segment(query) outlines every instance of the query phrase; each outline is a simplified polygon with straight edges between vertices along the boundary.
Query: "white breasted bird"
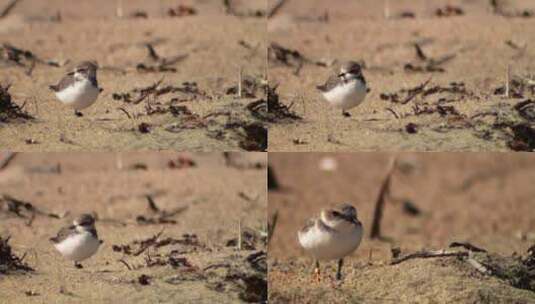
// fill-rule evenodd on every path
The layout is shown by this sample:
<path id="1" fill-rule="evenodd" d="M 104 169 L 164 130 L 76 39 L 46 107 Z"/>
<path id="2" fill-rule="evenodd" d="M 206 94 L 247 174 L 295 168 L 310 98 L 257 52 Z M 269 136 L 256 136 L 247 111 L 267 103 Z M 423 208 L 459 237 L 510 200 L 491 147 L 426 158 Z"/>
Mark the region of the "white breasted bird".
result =
<path id="1" fill-rule="evenodd" d="M 83 214 L 73 221 L 73 225 L 67 226 L 60 229 L 56 236 L 50 239 L 56 249 L 66 258 L 75 262 L 74 263 L 75 267 L 79 268 L 83 268 L 80 262 L 94 255 L 103 241 L 98 239 L 97 232 L 94 225 L 95 221 L 94 217 L 89 214 Z"/>
<path id="2" fill-rule="evenodd" d="M 342 204 L 332 209 L 323 209 L 318 218 L 313 218 L 309 219 L 303 228 L 298 231 L 298 241 L 302 248 L 315 259 L 315 273 L 318 280 L 320 279 L 319 261 L 323 261 L 338 260 L 338 270 L 336 274 L 336 279 L 340 281 L 344 257 L 348 256 L 359 247 L 363 233 L 363 228 L 361 223 L 357 217 L 357 211 L 351 204 Z"/>
<path id="3" fill-rule="evenodd" d="M 350 61 L 342 64 L 338 73 L 330 76 L 323 85 L 318 85 L 317 88 L 322 94 L 326 101 L 333 106 L 342 110 L 342 114 L 347 117 L 351 115 L 346 111 L 359 105 L 364 101 L 367 91 L 366 81 L 362 73 L 361 67 L 359 63 L 352 61 Z"/>
<path id="4" fill-rule="evenodd" d="M 90 61 L 84 61 L 78 65 L 61 79 L 58 84 L 49 86 L 50 89 L 55 92 L 56 97 L 64 104 L 73 108 L 77 116 L 83 116 L 80 110 L 84 109 L 92 105 L 96 101 L 99 94 L 102 90 L 98 87 L 97 78 L 97 72 L 98 66 L 96 62 Z"/>

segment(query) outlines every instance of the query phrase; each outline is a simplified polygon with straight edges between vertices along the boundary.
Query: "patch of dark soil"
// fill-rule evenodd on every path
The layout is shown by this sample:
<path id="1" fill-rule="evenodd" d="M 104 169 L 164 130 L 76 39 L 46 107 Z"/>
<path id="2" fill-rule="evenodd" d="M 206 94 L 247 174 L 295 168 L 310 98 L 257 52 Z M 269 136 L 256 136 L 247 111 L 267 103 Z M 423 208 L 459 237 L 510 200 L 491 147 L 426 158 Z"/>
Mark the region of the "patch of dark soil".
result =
<path id="1" fill-rule="evenodd" d="M 265 260 L 266 256 L 264 251 L 247 256 L 244 261 L 242 257 L 230 257 L 226 259 L 225 263 L 211 265 L 205 268 L 204 272 L 207 279 L 206 286 L 216 291 L 224 293 L 232 291 L 237 292 L 240 299 L 246 302 L 254 303 L 267 302 L 267 293 L 266 268 L 252 266 L 251 260 Z"/>
<path id="2" fill-rule="evenodd" d="M 232 103 L 219 110 L 214 111 L 202 118 L 206 121 L 208 132 L 208 136 L 220 140 L 230 140 L 237 141 L 238 146 L 243 149 L 249 151 L 267 151 L 267 128 L 253 116 L 250 110 L 238 103 Z"/>
<path id="3" fill-rule="evenodd" d="M 511 139 L 508 141 L 508 145 L 512 150 L 517 151 L 528 151 L 530 152 L 535 150 L 535 126 L 528 123 L 520 123 L 510 127 L 513 134 Z"/>
<path id="4" fill-rule="evenodd" d="M 239 144 L 242 149 L 249 151 L 266 151 L 267 149 L 268 132 L 266 127 L 260 123 L 253 123 L 242 126 L 244 133 L 243 138 Z"/>

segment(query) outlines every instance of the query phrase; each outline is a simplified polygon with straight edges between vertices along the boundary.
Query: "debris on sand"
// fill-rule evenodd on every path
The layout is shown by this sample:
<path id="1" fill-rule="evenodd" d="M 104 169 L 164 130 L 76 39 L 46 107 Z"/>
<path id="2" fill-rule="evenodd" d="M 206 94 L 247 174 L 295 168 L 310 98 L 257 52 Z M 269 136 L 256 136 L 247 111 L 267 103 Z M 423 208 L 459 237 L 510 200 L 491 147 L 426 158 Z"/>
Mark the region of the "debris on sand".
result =
<path id="1" fill-rule="evenodd" d="M 267 237 L 260 235 L 260 233 L 252 229 L 244 228 L 241 232 L 241 238 L 233 238 L 226 241 L 225 244 L 228 247 L 240 247 L 238 243 L 241 239 L 241 249 L 246 250 L 255 250 L 259 246 L 265 246 L 267 241 Z"/>
<path id="2" fill-rule="evenodd" d="M 245 75 L 241 81 L 241 94 L 238 94 L 239 85 L 235 85 L 227 88 L 224 92 L 228 95 L 238 95 L 245 98 L 256 98 L 258 94 L 265 94 L 267 85 L 265 80 L 256 78 L 251 76 Z"/>
<path id="3" fill-rule="evenodd" d="M 138 125 L 138 131 L 141 133 L 150 133 L 152 126 L 148 123 L 143 122 Z"/>
<path id="4" fill-rule="evenodd" d="M 530 99 L 528 99 L 518 103 L 514 106 L 514 108 L 522 118 L 526 119 L 526 120 L 531 122 L 535 122 L 535 101 Z"/>
<path id="5" fill-rule="evenodd" d="M 505 8 L 501 5 L 503 1 L 495 0 L 490 0 L 490 5 L 492 6 L 494 14 L 502 16 L 508 18 L 513 18 L 517 17 L 528 18 L 532 17 L 535 15 L 533 11 L 525 9 L 526 10 L 515 10 L 513 11 L 509 10 L 505 10 Z"/>
<path id="6" fill-rule="evenodd" d="M 267 101 L 268 99 L 267 106 L 268 110 L 267 115 L 263 120 L 274 123 L 283 122 L 290 122 L 294 120 L 298 120 L 302 119 L 300 116 L 290 110 L 291 105 L 288 106 L 280 102 L 279 97 L 276 91 L 277 89 L 277 85 L 273 86 L 268 86 L 267 90 Z"/>
<path id="7" fill-rule="evenodd" d="M 0 274 L 4 274 L 24 272 L 33 272 L 34 269 L 23 262 L 24 257 L 20 258 L 13 253 L 11 247 L 8 243 L 11 237 L 3 238 L 0 235 Z"/>
<path id="8" fill-rule="evenodd" d="M 139 72 L 175 72 L 178 70 L 172 66 L 184 60 L 188 57 L 188 54 L 183 54 L 175 56 L 169 57 L 162 57 L 157 54 L 152 44 L 147 42 L 145 45 L 148 51 L 148 60 L 145 62 L 141 62 L 136 65 L 136 70 Z"/>
<path id="9" fill-rule="evenodd" d="M 45 212 L 37 208 L 29 202 L 17 199 L 6 194 L 5 194 L 0 197 L 0 212 L 4 212 L 11 215 L 27 220 L 26 224 L 30 227 L 37 215 L 46 216 L 51 218 L 59 219 L 63 217 L 61 215 L 49 212 Z"/>
<path id="10" fill-rule="evenodd" d="M 266 12 L 262 10 L 255 10 L 244 12 L 238 11 L 233 4 L 234 1 L 230 0 L 223 0 L 223 6 L 224 4 L 226 14 L 238 17 L 256 17 L 261 18 L 266 16 Z"/>
<path id="11" fill-rule="evenodd" d="M 272 42 L 268 49 L 268 60 L 271 64 L 284 66 L 291 67 L 295 67 L 294 75 L 298 75 L 302 67 L 306 64 L 312 64 L 318 66 L 326 67 L 328 65 L 326 63 L 319 61 L 312 60 L 302 55 L 299 51 L 286 48 L 277 43 Z"/>
<path id="12" fill-rule="evenodd" d="M 148 13 L 146 11 L 138 10 L 133 12 L 128 16 L 131 18 L 136 18 L 147 19 L 148 17 Z"/>
<path id="13" fill-rule="evenodd" d="M 287 2 L 290 2 L 286 0 L 277 0 L 274 5 L 272 5 L 267 14 L 267 17 L 268 19 L 274 17 Z"/>
<path id="14" fill-rule="evenodd" d="M 0 12 L 0 19 L 5 17 L 9 15 L 9 14 L 20 1 L 21 0 L 11 0 Z"/>
<path id="15" fill-rule="evenodd" d="M 455 58 L 457 56 L 454 54 L 445 55 L 439 58 L 431 58 L 426 55 L 423 51 L 421 47 L 418 43 L 414 43 L 414 45 L 417 57 L 417 62 L 409 62 L 404 65 L 404 70 L 407 72 L 430 72 L 428 73 L 437 72 L 446 72 L 442 65 Z"/>
<path id="16" fill-rule="evenodd" d="M 144 274 L 141 274 L 138 278 L 137 280 L 140 285 L 150 285 L 150 280 L 151 282 L 152 277 Z"/>
<path id="17" fill-rule="evenodd" d="M 240 132 L 242 135 L 242 139 L 239 143 L 239 147 L 247 151 L 267 151 L 267 145 L 268 133 L 267 129 L 263 124 L 259 123 L 250 123 L 245 125 L 241 126 L 242 132 Z"/>
<path id="18" fill-rule="evenodd" d="M 127 103 L 138 104 L 146 99 L 150 97 L 155 98 L 167 94 L 178 94 L 178 96 L 173 96 L 170 100 L 172 103 L 195 100 L 201 98 L 210 99 L 210 96 L 205 92 L 199 89 L 196 82 L 184 82 L 179 86 L 168 85 L 163 87 L 159 87 L 163 83 L 163 78 L 146 87 L 137 87 L 128 92 L 116 92 L 111 95 L 114 100 L 121 100 Z"/>
<path id="19" fill-rule="evenodd" d="M 392 176 L 396 168 L 397 162 L 397 158 L 395 157 L 390 159 L 389 167 L 385 177 L 381 185 L 377 199 L 375 204 L 374 213 L 370 235 L 371 239 L 382 239 L 381 226 L 382 219 L 383 217 L 384 207 L 387 199 L 390 194 L 391 188 L 391 184 Z"/>
<path id="20" fill-rule="evenodd" d="M 207 127 L 207 135 L 218 140 L 236 140 L 239 147 L 247 151 L 265 151 L 267 148 L 267 129 L 265 125 L 257 120 L 248 109 L 247 106 L 243 107 L 242 103 L 234 102 L 217 111 L 217 109 L 203 117 Z"/>
<path id="21" fill-rule="evenodd" d="M 211 289 L 222 293 L 237 292 L 241 300 L 250 303 L 262 303 L 267 302 L 267 284 L 266 275 L 267 271 L 266 254 L 263 250 L 250 254 L 245 257 L 228 257 L 221 263 L 215 263 L 204 268 L 204 275 L 206 279 L 206 286 Z"/>
<path id="22" fill-rule="evenodd" d="M 223 152 L 223 156 L 225 161 L 225 165 L 228 167 L 240 170 L 244 170 L 253 169 L 260 170 L 266 168 L 267 164 L 266 158 L 261 157 L 263 158 L 248 157 L 244 154 L 240 152 Z"/>
<path id="23" fill-rule="evenodd" d="M 171 218 L 182 213 L 188 209 L 188 206 L 180 207 L 176 208 L 170 211 L 160 209 L 156 204 L 154 200 L 151 195 L 145 195 L 148 203 L 149 210 L 153 215 L 138 215 L 136 218 L 136 222 L 141 225 L 158 224 L 177 224 L 176 220 Z"/>
<path id="24" fill-rule="evenodd" d="M 0 153 L 0 171 L 8 167 L 8 166 L 11 162 L 17 155 L 17 152 L 2 152 L 4 153 Z"/>
<path id="25" fill-rule="evenodd" d="M 502 104 L 489 110 L 479 112 L 470 117 L 474 125 L 479 127 L 475 131 L 475 136 L 488 140 L 499 138 L 504 139 L 507 146 L 514 151 L 526 151 L 528 152 L 535 151 L 535 102 L 529 99 L 517 103 L 513 108 L 508 104 Z M 487 117 L 491 117 L 490 121 Z"/>
<path id="26" fill-rule="evenodd" d="M 510 127 L 513 134 L 512 138 L 508 141 L 508 145 L 512 150 L 517 151 L 525 151 L 530 152 L 535 151 L 535 125 L 527 123 L 520 123 L 510 126 Z"/>
<path id="27" fill-rule="evenodd" d="M 437 85 L 428 88 L 431 78 L 428 79 L 428 80 L 414 87 L 407 89 L 404 88 L 397 92 L 393 93 L 381 93 L 379 97 L 383 100 L 388 100 L 394 103 L 407 104 L 419 96 L 423 99 L 427 98 L 429 96 L 437 94 L 444 94 L 440 96 L 437 101 L 437 105 L 443 103 L 463 100 L 468 99 L 479 99 L 476 94 L 468 90 L 463 82 L 450 82 L 447 86 Z"/>
<path id="28" fill-rule="evenodd" d="M 50 66 L 57 67 L 61 66 L 58 63 L 51 60 L 46 61 L 41 59 L 36 56 L 30 51 L 18 48 L 6 43 L 2 43 L 4 44 L 0 44 L 0 60 L 16 66 L 23 67 L 27 68 L 26 73 L 29 77 L 35 67 L 36 63 L 44 64 Z"/>
<path id="29" fill-rule="evenodd" d="M 414 123 L 410 122 L 405 126 L 405 131 L 409 134 L 414 134 L 418 133 L 418 125 Z"/>
<path id="30" fill-rule="evenodd" d="M 112 248 L 114 252 L 121 252 L 127 255 L 138 256 L 150 248 L 158 248 L 171 245 L 179 245 L 175 251 L 182 254 L 204 250 L 209 250 L 207 246 L 199 241 L 196 234 L 183 234 L 181 238 L 176 238 L 168 237 L 164 239 L 160 239 L 163 233 L 163 230 L 150 238 L 139 240 L 135 240 L 128 244 L 118 245 L 114 244 Z"/>
<path id="31" fill-rule="evenodd" d="M 0 85 L 0 121 L 5 123 L 13 121 L 20 121 L 31 120 L 35 118 L 23 110 L 23 106 L 21 107 L 13 102 L 11 96 L 8 91 L 11 85 Z"/>
<path id="32" fill-rule="evenodd" d="M 167 166 L 168 168 L 173 169 L 177 169 L 192 168 L 197 166 L 196 162 L 192 159 L 183 155 L 181 155 L 175 160 L 169 160 Z"/>
<path id="33" fill-rule="evenodd" d="M 167 15 L 171 17 L 179 17 L 195 15 L 197 14 L 197 10 L 193 7 L 180 4 L 178 7 L 174 8 L 169 8 L 167 12 Z"/>
<path id="34" fill-rule="evenodd" d="M 459 16 L 464 15 L 464 12 L 462 8 L 455 6 L 450 5 L 446 5 L 446 6 L 442 8 L 438 8 L 435 12 L 435 15 L 439 17 L 444 17 Z"/>
<path id="35" fill-rule="evenodd" d="M 422 250 L 417 252 L 401 255 L 399 251 L 393 258 L 390 264 L 395 265 L 411 259 L 428 258 L 436 258 L 455 257 L 462 261 L 465 261 L 467 266 L 483 274 L 496 277 L 506 282 L 513 287 L 528 290 L 535 291 L 535 246 L 532 246 L 528 251 L 526 256 L 520 258 L 515 255 L 508 257 L 501 256 L 497 254 L 490 253 L 486 250 L 466 242 L 454 242 L 448 247 L 453 248 L 462 248 L 466 250 L 453 250 L 449 249 L 435 250 Z"/>
<path id="36" fill-rule="evenodd" d="M 518 99 L 525 98 L 528 93 L 531 97 L 535 97 L 535 80 L 528 77 L 514 76 L 509 81 L 507 85 L 503 85 L 498 87 L 494 90 L 494 94 L 497 95 L 505 96 L 508 98 L 513 98 Z"/>

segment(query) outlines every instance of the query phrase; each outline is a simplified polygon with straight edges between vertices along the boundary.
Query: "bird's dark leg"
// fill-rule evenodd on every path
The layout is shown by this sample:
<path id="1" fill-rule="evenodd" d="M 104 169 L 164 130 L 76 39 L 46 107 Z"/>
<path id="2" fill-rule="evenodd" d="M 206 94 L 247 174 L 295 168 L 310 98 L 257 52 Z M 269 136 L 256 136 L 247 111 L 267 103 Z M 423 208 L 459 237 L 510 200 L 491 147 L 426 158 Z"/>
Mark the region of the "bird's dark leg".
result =
<path id="1" fill-rule="evenodd" d="M 337 280 L 341 280 L 342 276 L 341 275 L 341 270 L 343 266 L 343 259 L 339 259 L 338 264 L 338 269 L 336 274 L 336 278 Z"/>
<path id="2" fill-rule="evenodd" d="M 321 280 L 321 278 L 320 265 L 318 260 L 315 260 L 314 274 L 314 278 L 315 282 L 320 282 Z"/>
<path id="3" fill-rule="evenodd" d="M 342 115 L 345 117 L 351 117 L 351 114 L 348 112 L 344 110 L 342 110 Z"/>
<path id="4" fill-rule="evenodd" d="M 83 113 L 79 112 L 81 111 L 75 110 L 74 113 L 77 117 L 83 117 Z"/>
<path id="5" fill-rule="evenodd" d="M 74 266 L 78 269 L 82 269 L 83 267 L 79 262 L 75 261 L 74 264 Z"/>

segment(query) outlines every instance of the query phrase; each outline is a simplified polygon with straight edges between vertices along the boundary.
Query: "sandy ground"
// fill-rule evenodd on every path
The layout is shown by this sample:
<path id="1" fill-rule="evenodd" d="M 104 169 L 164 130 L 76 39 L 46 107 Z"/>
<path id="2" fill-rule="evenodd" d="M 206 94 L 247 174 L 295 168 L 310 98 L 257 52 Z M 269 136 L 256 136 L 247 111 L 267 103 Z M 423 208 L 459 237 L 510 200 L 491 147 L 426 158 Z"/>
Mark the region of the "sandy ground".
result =
<path id="1" fill-rule="evenodd" d="M 103 151 L 115 151 L 161 149 L 196 151 L 226 151 L 247 149 L 240 144 L 244 136 L 243 126 L 256 122 L 243 107 L 259 98 L 237 98 L 235 94 L 226 95 L 227 88 L 237 85 L 240 68 L 243 75 L 259 80 L 266 79 L 266 23 L 264 18 L 238 17 L 226 14 L 222 1 L 122 1 L 123 19 L 116 16 L 118 1 L 22 1 L 4 18 L 0 20 L 0 41 L 31 52 L 40 59 L 66 64 L 60 68 L 38 63 L 29 77 L 26 73 L 30 64 L 23 61 L 24 67 L 0 60 L 0 83 L 12 83 L 10 92 L 15 103 L 34 116 L 35 120 L 23 123 L 0 123 L 0 147 L 18 151 Z M 96 60 L 101 68 L 98 74 L 99 84 L 104 90 L 94 105 L 82 112 L 86 115 L 80 119 L 73 115 L 73 110 L 58 102 L 48 85 L 55 84 L 74 63 L 89 59 Z M 129 92 L 135 88 L 148 87 L 163 78 L 160 88 L 167 86 L 182 88 L 184 82 L 196 82 L 199 93 L 172 92 L 148 98 L 136 105 L 113 99 L 113 94 Z M 156 65 L 148 57 L 146 43 L 151 43 L 160 58 L 188 55 L 183 60 L 169 66 L 177 72 L 140 72 L 135 69 L 137 64 Z M 236 12 L 245 13 L 265 9 L 265 1 L 233 1 Z M 197 14 L 191 16 L 171 17 L 167 14 L 168 9 L 175 8 L 180 4 L 194 8 Z M 173 115 L 168 110 L 170 105 L 187 107 L 192 113 Z M 141 133 L 138 126 L 143 123 L 150 124 L 150 133 Z M 149 18 L 129 18 L 132 14 L 140 11 L 146 13 Z M 217 118 L 207 115 L 221 112 L 229 112 Z M 166 110 L 162 113 L 147 114 L 158 108 Z M 0 7 L 4 7 L 8 1 L 1 0 Z M 240 40 L 247 46 L 239 45 Z M 237 121 L 232 127 L 226 126 Z M 58 13 L 62 20 L 57 21 Z"/>
<path id="2" fill-rule="evenodd" d="M 269 291 L 271 299 L 278 303 L 294 302 L 299 303 L 331 302 L 356 303 L 535 303 L 535 293 L 512 287 L 496 277 L 481 274 L 455 258 L 416 259 L 390 267 L 391 248 L 398 246 L 403 254 L 425 249 L 430 250 L 447 249 L 452 241 L 466 241 L 499 255 L 509 257 L 515 253 L 525 256 L 527 249 L 535 243 L 535 216 L 533 212 L 535 190 L 532 186 L 534 156 L 528 153 L 509 154 L 487 153 L 398 153 L 398 165 L 392 176 L 391 195 L 387 200 L 381 228 L 385 241 L 370 240 L 369 236 L 375 202 L 393 154 L 387 153 L 270 153 L 269 162 L 281 186 L 279 191 L 269 191 L 268 219 L 277 213 L 278 219 L 273 236 L 269 244 Z M 297 244 L 297 232 L 309 217 L 317 215 L 320 209 L 348 201 L 356 207 L 365 231 L 365 236 L 358 250 L 346 259 L 345 278 L 341 286 L 333 287 L 335 263 L 323 263 L 324 282 L 312 284 L 312 261 Z M 403 207 L 406 200 L 415 205 L 422 213 L 417 216 L 410 216 Z M 338 167 L 333 171 L 320 170 L 320 164 L 326 159 L 334 160 Z"/>
<path id="3" fill-rule="evenodd" d="M 239 221 L 244 233 L 264 231 L 267 202 L 265 169 L 257 169 L 257 165 L 266 167 L 266 155 L 251 153 L 234 155 L 238 163 L 229 167 L 221 154 L 181 154 L 196 161 L 197 167 L 177 169 L 169 168 L 168 161 L 177 161 L 179 154 L 175 153 L 79 153 L 19 154 L 0 174 L 1 195 L 7 195 L 29 202 L 41 210 L 58 214 L 69 213 L 62 220 L 37 215 L 29 227 L 28 220 L 6 211 L 1 201 L 0 232 L 2 236 L 11 235 L 10 245 L 19 257 L 26 253 L 25 262 L 35 269 L 33 273 L 0 275 L 0 297 L 2 303 L 210 303 L 240 303 L 255 291 L 254 279 L 265 280 L 266 273 L 255 270 L 246 259 L 252 254 L 267 250 L 263 241 L 252 242 L 256 249 L 245 247 L 239 252 L 235 246 L 227 246 L 227 241 L 237 238 Z M 47 240 L 75 215 L 83 212 L 95 212 L 98 217 L 96 225 L 100 238 L 105 241 L 96 255 L 83 262 L 84 269 L 76 269 L 72 263 L 62 258 Z M 128 255 L 115 251 L 112 246 L 130 244 L 135 251 L 137 247 L 130 242 L 151 237 L 163 230 L 160 240 L 168 238 L 184 240 L 184 234 L 195 234 L 199 244 L 177 243 L 156 248 L 151 247 L 138 256 Z M 159 208 L 168 211 L 185 207 L 183 212 L 169 218 L 177 224 L 143 225 L 136 223 L 136 216 L 152 217 L 145 197 L 150 194 Z M 177 254 L 178 259 L 184 258 L 188 265 L 167 265 L 147 267 L 149 261 L 156 261 L 168 254 Z M 138 278 L 142 275 L 149 275 L 149 285 L 141 285 Z M 118 259 L 123 259 L 134 270 L 129 270 Z"/>
<path id="4" fill-rule="evenodd" d="M 519 102 L 533 97 L 533 91 L 525 94 L 523 98 L 509 98 L 494 94 L 496 88 L 504 85 L 508 64 L 511 76 L 527 77 L 534 72 L 535 52 L 529 45 L 535 35 L 535 18 L 507 18 L 493 13 L 488 1 L 456 0 L 410 0 L 389 1 L 389 19 L 385 18 L 385 1 L 366 0 L 349 2 L 344 0 L 296 0 L 287 2 L 275 17 L 268 21 L 268 43 L 276 43 L 290 50 L 295 50 L 308 59 L 325 63 L 327 67 L 306 63 L 296 76 L 295 65 L 290 67 L 270 60 L 268 76 L 271 85 L 277 84 L 281 102 L 291 107 L 303 120 L 270 125 L 269 151 L 509 151 L 510 129 L 499 123 L 506 115 L 511 123 L 524 122 L 511 107 Z M 344 118 L 338 110 L 330 107 L 314 87 L 324 82 L 339 61 L 356 60 L 365 62 L 364 74 L 371 89 L 364 103 L 350 111 L 352 118 Z M 419 95 L 405 105 L 380 98 L 382 93 L 393 93 L 420 85 L 431 78 L 427 88 L 438 86 L 446 89 L 453 82 L 464 82 L 467 94 L 431 94 L 425 97 Z M 451 55 L 456 56 L 440 66 L 444 72 L 409 72 L 404 70 L 404 65 L 423 66 L 422 61 L 417 59 L 414 43 L 419 44 L 425 56 L 436 60 Z M 502 10 L 509 14 L 535 9 L 533 1 L 502 1 Z M 436 10 L 447 5 L 458 7 L 465 13 L 461 16 L 439 17 L 434 14 Z M 436 105 L 453 106 L 457 113 L 437 114 Z M 416 114 L 415 107 L 435 109 L 432 114 Z M 405 128 L 409 123 L 416 124 L 416 134 L 408 133 Z M 401 13 L 413 13 L 414 18 L 397 18 Z M 397 114 L 398 120 L 387 107 Z"/>

